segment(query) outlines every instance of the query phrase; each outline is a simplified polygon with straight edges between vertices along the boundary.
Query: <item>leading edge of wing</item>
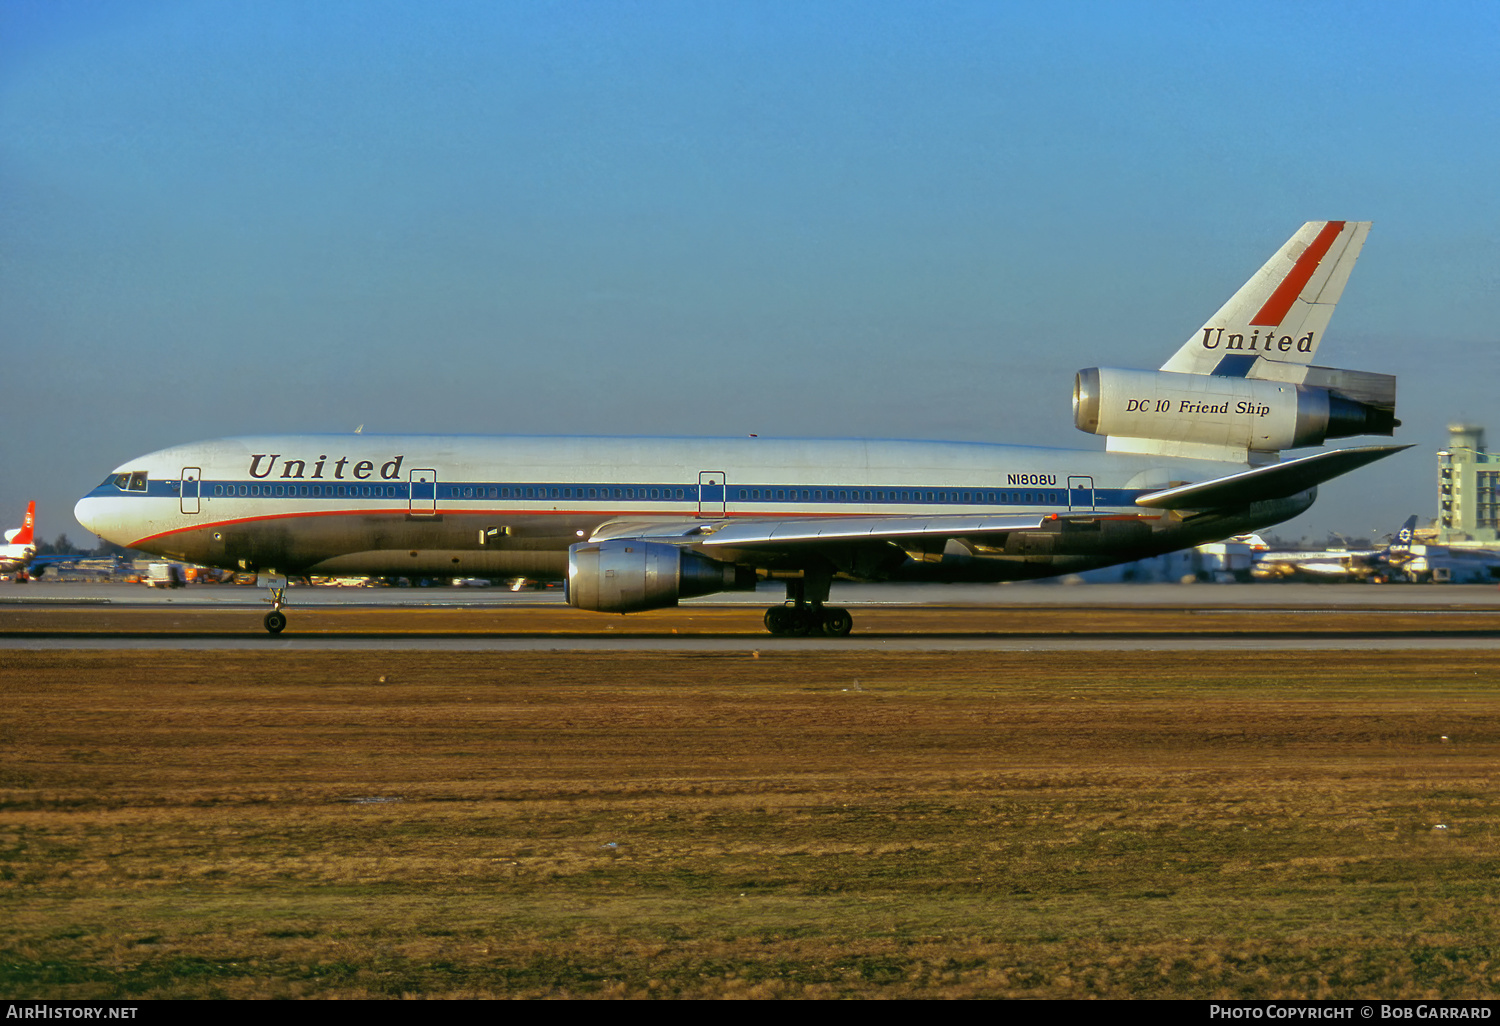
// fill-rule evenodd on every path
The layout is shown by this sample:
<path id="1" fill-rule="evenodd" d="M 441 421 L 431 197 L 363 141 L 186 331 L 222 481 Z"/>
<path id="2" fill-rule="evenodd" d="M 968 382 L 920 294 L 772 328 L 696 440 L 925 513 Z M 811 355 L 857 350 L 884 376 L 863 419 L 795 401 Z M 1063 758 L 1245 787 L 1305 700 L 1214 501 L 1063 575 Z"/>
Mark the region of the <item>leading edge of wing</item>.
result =
<path id="1" fill-rule="evenodd" d="M 1257 501 L 1280 499 L 1297 494 L 1339 476 L 1411 447 L 1407 445 L 1392 445 L 1349 448 L 1320 453 L 1290 461 L 1268 465 L 1208 481 L 1182 485 L 1142 495 L 1135 500 L 1138 506 L 1159 509 L 1205 509 L 1245 505 Z"/>

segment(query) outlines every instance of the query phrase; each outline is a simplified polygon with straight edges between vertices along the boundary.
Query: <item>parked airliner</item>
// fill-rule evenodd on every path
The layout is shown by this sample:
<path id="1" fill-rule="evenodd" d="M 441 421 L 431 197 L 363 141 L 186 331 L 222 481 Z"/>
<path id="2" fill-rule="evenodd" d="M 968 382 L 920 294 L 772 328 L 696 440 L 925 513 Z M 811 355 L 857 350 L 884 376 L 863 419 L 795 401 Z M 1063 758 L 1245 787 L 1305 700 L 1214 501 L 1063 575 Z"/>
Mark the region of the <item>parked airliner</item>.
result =
<path id="1" fill-rule="evenodd" d="M 4 544 L 0 546 L 0 573 L 13 574 L 16 582 L 23 582 L 42 575 L 48 567 L 60 564 L 71 563 L 87 556 L 83 554 L 56 554 L 41 556 L 36 555 L 35 530 L 36 504 L 34 500 L 28 503 L 22 527 L 4 530 Z"/>
<path id="2" fill-rule="evenodd" d="M 1383 582 L 1392 579 L 1395 569 L 1409 560 L 1414 531 L 1418 518 L 1413 514 L 1390 536 L 1386 544 L 1377 548 L 1354 549 L 1345 548 L 1316 551 L 1269 551 L 1258 554 L 1251 573 L 1254 578 L 1264 580 L 1365 581 Z"/>
<path id="3" fill-rule="evenodd" d="M 35 554 L 34 528 L 35 520 L 35 501 L 30 501 L 28 505 L 21 528 L 4 530 L 5 545 L 0 546 L 0 572 L 9 573 L 15 572 L 24 574 Z"/>
<path id="4" fill-rule="evenodd" d="M 674 606 L 684 597 L 753 588 L 760 579 L 784 580 L 787 602 L 767 609 L 764 624 L 774 634 L 849 633 L 850 613 L 826 605 L 833 578 L 867 581 L 1002 581 L 1064 574 L 1135 559 L 1268 527 L 1308 509 L 1320 483 L 1405 448 L 1383 445 L 1326 451 L 1283 462 L 1281 452 L 1334 438 L 1395 433 L 1395 378 L 1311 364 L 1370 226 L 1368 222 L 1308 222 L 1157 371 L 1090 368 L 1077 373 L 1072 394 L 1076 426 L 1107 438 L 1105 452 L 920 441 L 332 435 L 244 437 L 177 446 L 126 461 L 76 505 L 79 523 L 113 542 L 167 557 L 265 575 L 273 584 L 267 631 L 283 630 L 285 574 L 564 578 L 568 603 L 583 609 L 622 613 Z"/>

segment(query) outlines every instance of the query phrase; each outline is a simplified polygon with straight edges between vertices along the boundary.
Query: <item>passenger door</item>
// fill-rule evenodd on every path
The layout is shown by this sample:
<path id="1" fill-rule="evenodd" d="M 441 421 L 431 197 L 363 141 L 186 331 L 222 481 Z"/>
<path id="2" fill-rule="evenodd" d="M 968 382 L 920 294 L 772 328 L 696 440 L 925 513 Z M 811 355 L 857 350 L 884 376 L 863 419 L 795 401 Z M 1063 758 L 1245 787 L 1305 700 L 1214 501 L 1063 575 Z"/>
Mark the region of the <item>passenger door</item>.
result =
<path id="1" fill-rule="evenodd" d="M 196 515 L 200 513 L 201 475 L 201 468 L 193 467 L 184 467 L 181 472 L 180 491 L 180 512 L 187 515 Z"/>
<path id="2" fill-rule="evenodd" d="M 722 471 L 700 471 L 698 493 L 698 518 L 721 518 L 725 516 L 726 508 L 726 474 Z"/>
<path id="3" fill-rule="evenodd" d="M 1069 476 L 1068 481 L 1069 511 L 1093 511 L 1095 507 L 1095 495 L 1093 478 L 1089 476 Z"/>
<path id="4" fill-rule="evenodd" d="M 409 472 L 409 513 L 414 516 L 432 516 L 437 514 L 437 473 L 435 469 L 414 469 Z"/>

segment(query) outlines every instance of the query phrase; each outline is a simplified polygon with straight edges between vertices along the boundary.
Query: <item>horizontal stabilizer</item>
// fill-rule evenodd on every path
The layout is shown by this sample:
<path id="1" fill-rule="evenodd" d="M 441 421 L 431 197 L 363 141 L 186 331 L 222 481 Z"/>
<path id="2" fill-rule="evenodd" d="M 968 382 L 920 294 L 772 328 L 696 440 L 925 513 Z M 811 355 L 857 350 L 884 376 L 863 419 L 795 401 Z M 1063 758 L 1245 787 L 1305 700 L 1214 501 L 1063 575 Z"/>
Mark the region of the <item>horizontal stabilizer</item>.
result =
<path id="1" fill-rule="evenodd" d="M 1401 445 L 1362 447 L 1329 451 L 1287 462 L 1272 464 L 1205 482 L 1187 484 L 1143 495 L 1136 499 L 1136 504 L 1143 507 L 1167 509 L 1206 509 L 1245 505 L 1257 501 L 1280 499 L 1303 492 L 1324 482 L 1410 447 Z"/>

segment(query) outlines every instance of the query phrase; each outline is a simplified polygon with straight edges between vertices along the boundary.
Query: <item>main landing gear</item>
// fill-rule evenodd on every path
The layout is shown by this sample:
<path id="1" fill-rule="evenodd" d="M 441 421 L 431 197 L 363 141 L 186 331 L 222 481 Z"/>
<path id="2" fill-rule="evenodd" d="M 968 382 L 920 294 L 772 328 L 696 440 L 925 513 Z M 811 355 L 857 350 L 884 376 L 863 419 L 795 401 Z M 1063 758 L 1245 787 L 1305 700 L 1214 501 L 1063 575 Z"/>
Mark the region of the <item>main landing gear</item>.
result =
<path id="1" fill-rule="evenodd" d="M 272 609 L 265 616 L 263 622 L 266 630 L 273 635 L 281 633 L 287 625 L 288 619 L 283 609 L 287 582 L 286 578 L 277 576 L 268 587 Z"/>
<path id="2" fill-rule="evenodd" d="M 846 609 L 825 606 L 831 580 L 827 578 L 805 578 L 787 581 L 787 603 L 767 609 L 764 618 L 765 627 L 771 634 L 779 636 L 805 636 L 819 634 L 834 637 L 848 636 L 852 629 L 852 617 Z"/>
<path id="3" fill-rule="evenodd" d="M 765 625 L 770 634 L 782 636 L 806 636 L 820 633 L 828 636 L 843 637 L 852 631 L 852 615 L 845 609 L 810 605 L 799 607 L 785 605 L 768 608 L 764 618 Z"/>

